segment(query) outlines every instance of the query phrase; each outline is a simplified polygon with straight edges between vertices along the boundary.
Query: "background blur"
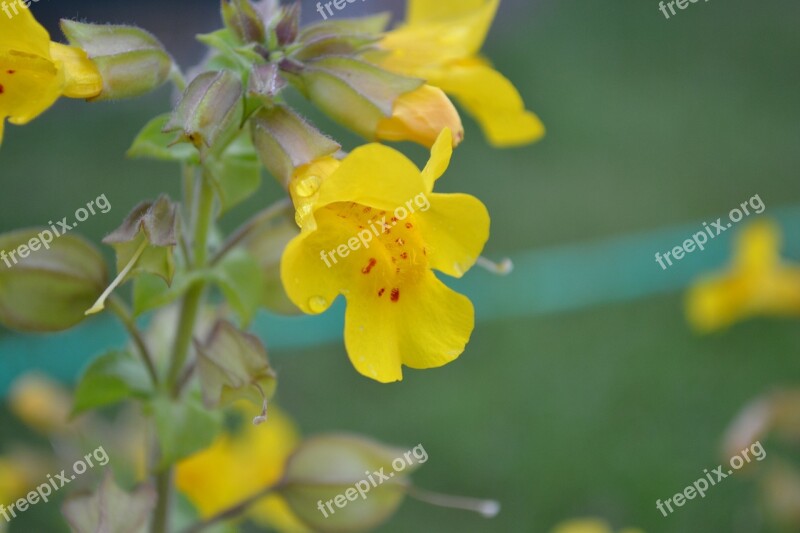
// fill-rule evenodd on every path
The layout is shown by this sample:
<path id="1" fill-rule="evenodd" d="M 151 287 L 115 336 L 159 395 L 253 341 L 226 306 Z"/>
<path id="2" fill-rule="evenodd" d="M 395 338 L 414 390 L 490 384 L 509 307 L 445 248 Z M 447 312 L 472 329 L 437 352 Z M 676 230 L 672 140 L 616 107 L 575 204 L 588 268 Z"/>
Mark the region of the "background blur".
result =
<path id="1" fill-rule="evenodd" d="M 636 526 L 650 532 L 770 532 L 759 509 L 756 479 L 742 471 L 665 519 L 654 507 L 720 463 L 721 433 L 751 398 L 778 387 L 800 384 L 800 327 L 793 320 L 754 320 L 703 338 L 692 333 L 683 315 L 683 289 L 696 273 L 719 269 L 731 255 L 729 234 L 662 273 L 652 255 L 681 243 L 703 221 L 713 221 L 757 193 L 765 201 L 767 217 L 800 205 L 800 70 L 799 4 L 793 0 L 735 0 L 699 2 L 666 21 L 655 0 L 580 1 L 572 0 L 505 0 L 484 51 L 519 88 L 529 106 L 548 126 L 548 137 L 532 147 L 498 152 L 488 147 L 475 123 L 465 116 L 467 139 L 457 153 L 441 187 L 471 193 L 483 199 L 492 213 L 493 235 L 486 252 L 491 258 L 537 256 L 551 268 L 518 268 L 510 278 L 498 279 L 477 271 L 467 283 L 483 316 L 463 357 L 441 370 L 406 372 L 403 383 L 381 387 L 355 373 L 339 340 L 301 349 L 273 348 L 270 355 L 282 378 L 277 400 L 307 434 L 333 430 L 354 431 L 406 447 L 422 443 L 431 459 L 414 477 L 420 486 L 443 492 L 499 499 L 504 511 L 493 521 L 408 501 L 382 531 L 493 532 L 544 532 L 565 518 L 599 515 L 617 527 Z M 8 125 L 0 157 L 0 232 L 60 219 L 104 193 L 112 205 L 110 214 L 92 216 L 79 230 L 96 242 L 116 226 L 136 203 L 164 192 L 179 196 L 176 166 L 124 159 L 125 150 L 148 118 L 169 109 L 171 92 L 166 89 L 134 102 L 92 104 L 64 101 L 25 128 Z M 201 58 L 192 36 L 218 28 L 218 1 L 93 1 L 41 0 L 33 9 L 56 37 L 58 18 L 137 24 L 154 32 L 185 68 Z M 44 360 L 25 358 L 26 339 L 3 331 L 0 345 L 16 363 L 0 367 L 4 385 L 27 367 L 45 366 Z M 40 504 L 11 526 L 11 531 L 58 531 L 58 505 Z M 279 189 L 267 178 L 260 194 L 222 222 L 229 229 L 277 196 Z M 368 0 L 348 6 L 348 15 L 392 9 L 402 13 L 401 0 Z M 67 382 L 94 353 L 71 354 L 55 373 Z M 0 448 L 25 434 L 6 413 L 0 412 Z M 800 259 L 800 232 L 786 226 L 788 256 Z M 357 141 L 315 114 L 315 121 L 352 148 Z M 508 306 L 493 287 L 512 287 L 518 303 Z M 303 0 L 306 20 L 316 22 L 315 2 Z M 602 261 L 605 272 L 595 271 L 592 257 Z M 425 152 L 410 148 L 418 162 Z"/>

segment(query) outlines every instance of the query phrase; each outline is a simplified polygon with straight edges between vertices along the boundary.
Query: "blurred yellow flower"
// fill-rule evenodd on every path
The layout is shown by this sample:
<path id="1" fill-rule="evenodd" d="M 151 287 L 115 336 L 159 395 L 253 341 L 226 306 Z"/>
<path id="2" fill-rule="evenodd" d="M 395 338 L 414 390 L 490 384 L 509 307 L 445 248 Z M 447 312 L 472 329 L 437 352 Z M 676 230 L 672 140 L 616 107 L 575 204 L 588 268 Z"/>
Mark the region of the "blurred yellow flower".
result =
<path id="1" fill-rule="evenodd" d="M 777 225 L 771 222 L 761 221 L 747 227 L 738 235 L 733 263 L 729 271 L 702 279 L 690 290 L 687 300 L 687 313 L 689 322 L 698 330 L 708 332 L 729 326 L 740 320 L 760 315 L 779 316 L 800 314 L 800 266 L 786 264 L 780 259 L 781 233 Z"/>
<path id="2" fill-rule="evenodd" d="M 71 397 L 66 390 L 57 383 L 42 375 L 36 374 L 29 374 L 18 379 L 12 386 L 7 400 L 10 411 L 28 426 L 45 435 L 62 432 L 68 428 L 70 410 L 72 403 Z"/>
<path id="3" fill-rule="evenodd" d="M 490 217 L 483 203 L 468 194 L 433 194 L 434 183 L 447 169 L 452 153 L 452 134 L 446 128 L 433 147 L 430 159 L 423 172 L 398 151 L 375 143 L 358 148 L 340 163 L 328 161 L 320 172 L 304 169 L 298 174 L 301 180 L 314 180 L 314 188 L 302 182 L 291 187 L 292 191 L 316 192 L 296 199 L 297 217 L 302 233 L 289 243 L 282 258 L 281 276 L 289 298 L 306 314 L 322 314 L 341 293 L 347 300 L 344 337 L 350 360 L 360 373 L 383 383 L 402 380 L 402 364 L 417 369 L 438 367 L 453 361 L 463 352 L 474 326 L 474 309 L 469 299 L 445 286 L 433 273 L 433 269 L 458 278 L 473 266 L 489 236 Z"/>
<path id="4" fill-rule="evenodd" d="M 15 17 L 0 16 L 0 143 L 2 143 L 4 124 L 6 117 L 13 124 L 22 125 L 28 123 L 47 109 L 61 96 L 76 98 L 90 98 L 98 95 L 102 89 L 102 80 L 94 63 L 88 59 L 86 53 L 78 48 L 51 42 L 47 30 L 38 23 L 28 9 L 22 9 Z"/>
<path id="5" fill-rule="evenodd" d="M 242 502 L 277 483 L 282 477 L 286 460 L 299 444 L 300 436 L 292 421 L 274 406 L 270 407 L 269 420 L 263 425 L 255 426 L 248 422 L 258 413 L 250 404 L 237 404 L 236 409 L 243 419 L 240 429 L 221 435 L 210 447 L 178 464 L 176 471 L 176 486 L 193 504 L 203 518 L 208 518 Z M 279 495 L 268 495 L 250 508 L 247 514 L 253 520 L 281 531 L 291 533 L 309 531 L 294 515 Z"/>
<path id="6" fill-rule="evenodd" d="M 500 147 L 522 145 L 536 141 L 544 135 L 544 127 L 537 116 L 526 110 L 522 97 L 512 83 L 490 65 L 488 61 L 478 56 L 495 16 L 500 0 L 409 0 L 406 25 L 389 32 L 379 45 L 383 52 L 370 55 L 370 60 L 391 71 L 425 79 L 432 85 L 440 88 L 453 97 L 478 120 L 491 144 Z"/>
<path id="7" fill-rule="evenodd" d="M 574 519 L 561 523 L 554 528 L 551 533 L 613 533 L 612 528 L 605 522 L 598 519 L 586 518 Z M 643 533 L 641 529 L 625 528 L 618 533 Z"/>

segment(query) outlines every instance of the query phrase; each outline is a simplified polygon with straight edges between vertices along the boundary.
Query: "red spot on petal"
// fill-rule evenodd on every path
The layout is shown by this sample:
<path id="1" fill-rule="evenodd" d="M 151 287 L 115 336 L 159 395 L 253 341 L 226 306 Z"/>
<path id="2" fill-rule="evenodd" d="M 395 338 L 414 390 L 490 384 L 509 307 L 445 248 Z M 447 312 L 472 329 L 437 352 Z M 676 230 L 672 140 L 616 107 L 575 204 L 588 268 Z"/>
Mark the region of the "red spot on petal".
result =
<path id="1" fill-rule="evenodd" d="M 373 209 L 370 207 L 365 207 L 363 210 L 364 213 L 368 213 Z"/>
<path id="2" fill-rule="evenodd" d="M 14 70 L 7 70 L 7 72 L 10 76 L 11 75 L 15 74 L 16 71 Z"/>
<path id="3" fill-rule="evenodd" d="M 407 252 L 403 252 L 400 256 L 402 259 L 406 259 L 408 258 L 408 254 Z"/>
<path id="4" fill-rule="evenodd" d="M 409 222 L 408 221 L 405 225 L 407 229 L 411 229 L 413 228 L 413 224 Z"/>
<path id="5" fill-rule="evenodd" d="M 391 219 L 391 221 L 395 223 L 398 222 L 399 219 L 397 217 L 393 216 Z"/>
<path id="6" fill-rule="evenodd" d="M 398 301 L 400 296 L 400 292 L 398 288 L 393 288 L 391 292 L 391 296 L 390 297 L 392 302 L 396 302 Z"/>
<path id="7" fill-rule="evenodd" d="M 401 246 L 404 245 L 404 240 L 401 238 L 397 238 L 395 242 L 399 245 Z"/>
<path id="8" fill-rule="evenodd" d="M 362 269 L 362 273 L 365 274 L 369 274 L 373 267 L 377 264 L 377 260 L 374 258 L 370 258 L 370 259 L 367 265 Z"/>
<path id="9" fill-rule="evenodd" d="M 4 92 L 4 88 L 2 84 L 0 84 L 0 94 L 3 94 Z"/>
<path id="10" fill-rule="evenodd" d="M 378 296 L 381 297 L 385 292 L 385 288 L 381 288 L 378 292 Z"/>

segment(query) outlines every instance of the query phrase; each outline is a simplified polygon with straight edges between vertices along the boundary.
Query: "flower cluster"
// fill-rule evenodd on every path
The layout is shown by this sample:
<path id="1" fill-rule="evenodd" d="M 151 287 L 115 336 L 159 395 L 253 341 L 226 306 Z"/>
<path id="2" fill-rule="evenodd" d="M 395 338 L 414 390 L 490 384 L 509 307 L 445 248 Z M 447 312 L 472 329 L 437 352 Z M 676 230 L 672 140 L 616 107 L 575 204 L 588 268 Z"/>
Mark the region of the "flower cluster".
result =
<path id="1" fill-rule="evenodd" d="M 181 203 L 164 196 L 140 203 L 104 241 L 116 254 L 116 276 L 109 282 L 102 253 L 73 233 L 9 268 L 0 268 L 0 323 L 23 331 L 45 332 L 65 330 L 106 309 L 119 319 L 133 341 L 127 348 L 106 353 L 89 364 L 75 392 L 72 416 L 126 401 L 144 405 L 142 411 L 157 436 L 157 449 L 140 454 L 140 478 L 153 478 L 159 494 L 147 486 L 127 496 L 110 481 L 103 481 L 98 496 L 69 503 L 64 511 L 76 531 L 96 531 L 97 525 L 88 517 L 102 515 L 104 502 L 152 513 L 152 531 L 167 530 L 172 477 L 208 524 L 249 511 L 252 517 L 291 508 L 288 530 L 361 530 L 383 521 L 397 508 L 409 483 L 398 478 L 385 493 L 321 523 L 316 508 L 306 509 L 308 499 L 319 500 L 319 485 L 328 483 L 334 496 L 358 480 L 365 468 L 378 470 L 395 456 L 397 451 L 357 437 L 318 438 L 301 443 L 290 423 L 278 414 L 266 427 L 224 431 L 221 417 L 248 399 L 255 404 L 252 422 L 261 427 L 278 381 L 261 338 L 246 332 L 260 307 L 284 313 L 322 314 L 341 295 L 346 301 L 344 340 L 352 365 L 363 375 L 383 383 L 402 380 L 402 366 L 418 369 L 441 367 L 463 354 L 475 324 L 471 300 L 449 288 L 435 273 L 460 278 L 477 262 L 489 237 L 490 218 L 485 206 L 473 195 L 434 192 L 466 132 L 454 101 L 477 120 L 490 143 L 501 148 L 538 141 L 545 129 L 512 84 L 479 55 L 500 0 L 409 0 L 406 20 L 391 30 L 389 15 L 324 21 L 301 28 L 299 2 L 281 6 L 277 0 L 221 0 L 222 29 L 197 37 L 209 50 L 202 64 L 183 72 L 156 37 L 137 27 L 61 20 L 61 28 L 70 45 L 55 43 L 27 9 L 12 19 L 0 18 L 0 141 L 5 120 L 18 125 L 31 121 L 63 96 L 95 101 L 134 98 L 170 82 L 180 95 L 173 109 L 146 123 L 127 155 L 180 163 L 183 191 Z M 264 168 L 283 186 L 286 194 L 226 238 L 217 239 L 216 220 L 258 192 Z M 335 122 L 365 139 L 366 144 L 346 148 L 291 107 L 286 96 L 293 89 Z M 422 170 L 398 150 L 380 143 L 410 141 L 430 149 L 430 158 Z M 30 229 L 0 235 L 0 249 L 18 247 L 34 232 Z M 369 228 L 370 246 L 345 246 Z M 319 259 L 327 250 L 342 250 L 333 265 Z M 150 330 L 140 331 L 139 316 L 151 315 Z M 119 293 L 128 283 L 133 287 L 130 301 Z M 410 208 L 424 198 L 425 209 Z M 281 498 L 261 501 L 273 491 Z M 343 472 L 341 463 L 359 467 Z"/>

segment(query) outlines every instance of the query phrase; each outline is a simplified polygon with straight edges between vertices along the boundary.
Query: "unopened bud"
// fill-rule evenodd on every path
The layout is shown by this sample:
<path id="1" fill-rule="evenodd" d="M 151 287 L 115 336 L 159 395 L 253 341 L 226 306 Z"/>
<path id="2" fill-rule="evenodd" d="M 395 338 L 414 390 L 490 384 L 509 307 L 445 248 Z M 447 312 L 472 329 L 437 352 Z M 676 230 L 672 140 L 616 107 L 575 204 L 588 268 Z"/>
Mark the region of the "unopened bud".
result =
<path id="1" fill-rule="evenodd" d="M 263 109 L 251 120 L 253 142 L 260 159 L 273 176 L 286 186 L 297 168 L 307 165 L 320 158 L 334 154 L 340 150 L 340 145 L 323 134 L 288 108 L 281 106 Z"/>
<path id="2" fill-rule="evenodd" d="M 162 45 L 153 35 L 142 29 L 131 26 L 90 24 L 67 20 L 61 20 L 61 28 L 71 45 L 82 48 L 96 65 L 103 80 L 103 90 L 94 100 L 105 100 L 136 97 L 156 89 L 166 81 L 172 68 L 172 60 Z"/>
<path id="3" fill-rule="evenodd" d="M 242 84 L 236 75 L 228 71 L 202 73 L 190 83 L 165 127 L 163 132 L 181 131 L 181 140 L 190 142 L 203 152 L 207 149 L 219 152 L 229 143 L 240 129 L 244 109 Z"/>
<path id="4" fill-rule="evenodd" d="M 222 18 L 226 27 L 233 32 L 242 43 L 263 43 L 266 37 L 264 23 L 252 4 L 247 0 L 222 0 L 221 7 Z"/>

